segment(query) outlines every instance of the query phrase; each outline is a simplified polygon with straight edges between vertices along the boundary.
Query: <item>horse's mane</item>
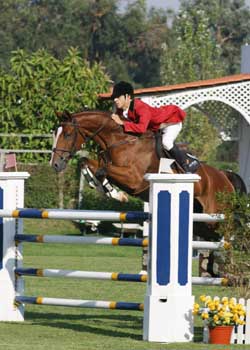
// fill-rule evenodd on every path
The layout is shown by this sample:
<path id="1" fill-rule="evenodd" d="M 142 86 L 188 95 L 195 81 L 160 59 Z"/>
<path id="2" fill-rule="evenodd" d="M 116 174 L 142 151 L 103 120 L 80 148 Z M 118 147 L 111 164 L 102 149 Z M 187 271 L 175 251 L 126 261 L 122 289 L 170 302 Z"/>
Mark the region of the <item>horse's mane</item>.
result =
<path id="1" fill-rule="evenodd" d="M 111 116 L 111 112 L 110 111 L 94 110 L 89 109 L 85 109 L 85 110 L 77 112 L 71 113 L 72 117 L 79 117 L 83 115 L 83 116 L 86 115 L 92 115 L 101 114 L 106 117 L 110 117 Z"/>
<path id="2" fill-rule="evenodd" d="M 123 128 L 118 128 L 118 125 L 112 120 L 111 116 L 112 112 L 108 111 L 96 110 L 85 110 L 77 112 L 71 114 L 71 117 L 74 118 L 74 117 L 79 118 L 86 116 L 90 117 L 93 116 L 93 117 L 99 115 L 103 118 L 108 118 L 109 122 L 107 124 L 108 127 L 113 130 L 114 129 L 119 129 L 119 131 L 127 137 L 137 137 L 142 139 L 146 138 L 150 138 L 150 139 L 154 138 L 154 134 L 152 131 L 148 131 L 144 134 L 140 134 L 124 132 Z"/>

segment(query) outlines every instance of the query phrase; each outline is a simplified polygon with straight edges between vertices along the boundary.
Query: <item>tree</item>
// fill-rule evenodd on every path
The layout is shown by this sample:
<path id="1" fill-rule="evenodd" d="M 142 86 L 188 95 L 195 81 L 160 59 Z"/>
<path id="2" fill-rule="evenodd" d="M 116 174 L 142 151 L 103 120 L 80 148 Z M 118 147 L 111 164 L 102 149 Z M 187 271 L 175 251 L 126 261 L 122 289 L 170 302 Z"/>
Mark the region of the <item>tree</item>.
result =
<path id="1" fill-rule="evenodd" d="M 39 49 L 45 49 L 57 58 L 62 58 L 67 54 L 67 50 L 72 46 L 77 47 L 79 42 L 85 43 L 88 42 L 88 30 L 82 25 L 81 16 L 86 10 L 86 1 L 72 0 L 69 2 L 65 0 L 56 1 L 54 0 L 8 0 L 6 1 L 1 1 L 0 26 L 0 31 L 2 35 L 1 40 L 1 45 L 0 50 L 5 54 L 4 58 L 9 58 L 12 50 L 23 49 L 29 52 L 33 52 Z M 1 62 L 7 65 L 9 61 L 5 59 Z"/>
<path id="2" fill-rule="evenodd" d="M 246 7 L 245 0 L 194 0 L 188 1 L 182 0 L 180 10 L 191 14 L 194 10 L 197 12 L 201 10 L 205 13 L 208 21 L 208 27 L 221 51 L 221 60 L 223 63 L 226 75 L 229 75 L 239 73 L 240 69 L 241 50 L 241 46 L 248 42 L 250 38 L 249 30 L 250 24 L 250 13 L 249 8 Z"/>
<path id="3" fill-rule="evenodd" d="M 174 22 L 172 32 L 172 40 L 162 46 L 161 67 L 161 79 L 164 84 L 175 84 L 181 82 L 186 82 L 206 79 L 223 75 L 223 67 L 220 60 L 221 51 L 214 38 L 208 26 L 209 22 L 205 11 L 193 9 L 181 12 Z M 213 62 L 217 62 L 216 66 Z"/>
<path id="4" fill-rule="evenodd" d="M 0 77 L 0 114 L 1 132 L 8 133 L 40 134 L 49 133 L 54 129 L 56 124 L 58 124 L 55 111 L 63 111 L 76 112 L 82 110 L 87 106 L 90 108 L 102 108 L 98 99 L 98 93 L 106 91 L 110 82 L 109 78 L 105 73 L 101 65 L 97 63 L 90 66 L 88 62 L 82 59 L 79 53 L 76 49 L 71 48 L 63 60 L 58 60 L 44 50 L 40 50 L 30 55 L 26 52 L 22 50 L 14 51 L 11 61 L 11 70 L 7 73 L 3 73 Z M 25 140 L 27 143 L 17 140 L 15 145 L 9 138 L 2 138 L 1 143 L 1 147 L 40 148 L 51 149 L 51 145 L 40 139 Z"/>
<path id="5" fill-rule="evenodd" d="M 118 2 L 114 0 L 73 0 L 69 1 L 65 0 L 58 1 L 52 0 L 0 0 L 1 9 L 0 16 L 0 65 L 8 68 L 12 50 L 22 49 L 31 53 L 43 48 L 57 59 L 63 59 L 70 47 L 78 47 L 81 56 L 89 61 L 90 65 L 99 62 L 106 66 L 109 74 L 113 80 L 129 80 L 139 86 L 149 86 L 159 83 L 159 63 L 161 43 L 166 40 L 168 33 L 166 22 L 166 14 L 162 11 L 153 10 L 147 15 L 146 0 L 134 0 L 123 12 L 119 11 Z"/>

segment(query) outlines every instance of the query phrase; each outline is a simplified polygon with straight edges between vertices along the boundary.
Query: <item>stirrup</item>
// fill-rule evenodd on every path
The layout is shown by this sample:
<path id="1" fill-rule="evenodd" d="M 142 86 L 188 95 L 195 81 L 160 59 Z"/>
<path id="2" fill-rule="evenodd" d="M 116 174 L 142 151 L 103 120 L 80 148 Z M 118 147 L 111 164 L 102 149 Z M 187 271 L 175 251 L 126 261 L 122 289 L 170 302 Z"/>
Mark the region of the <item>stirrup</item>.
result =
<path id="1" fill-rule="evenodd" d="M 198 169 L 200 165 L 199 161 L 196 159 L 195 159 L 191 161 L 188 165 L 189 170 L 191 173 L 195 173 Z"/>
<path id="2" fill-rule="evenodd" d="M 185 174 L 192 174 L 192 173 L 191 169 L 190 169 L 188 164 L 184 163 L 186 164 L 182 164 L 181 167 L 183 170 Z"/>

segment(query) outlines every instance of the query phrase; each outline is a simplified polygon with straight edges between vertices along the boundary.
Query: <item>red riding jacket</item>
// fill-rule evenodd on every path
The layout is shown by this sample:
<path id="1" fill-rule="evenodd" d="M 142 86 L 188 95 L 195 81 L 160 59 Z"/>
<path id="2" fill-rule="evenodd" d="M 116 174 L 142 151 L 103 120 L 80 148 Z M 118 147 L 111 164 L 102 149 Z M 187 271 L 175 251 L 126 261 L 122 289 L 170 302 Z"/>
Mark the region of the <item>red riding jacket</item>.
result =
<path id="1" fill-rule="evenodd" d="M 186 115 L 186 112 L 182 110 L 182 109 L 175 105 L 168 105 L 157 108 L 158 107 L 153 107 L 138 99 L 134 99 L 128 111 L 128 117 L 130 121 L 124 121 L 124 128 L 125 132 L 144 133 L 148 130 L 157 131 L 162 123 L 178 123 L 183 121 Z M 119 110 L 118 113 L 121 116 L 123 111 Z"/>

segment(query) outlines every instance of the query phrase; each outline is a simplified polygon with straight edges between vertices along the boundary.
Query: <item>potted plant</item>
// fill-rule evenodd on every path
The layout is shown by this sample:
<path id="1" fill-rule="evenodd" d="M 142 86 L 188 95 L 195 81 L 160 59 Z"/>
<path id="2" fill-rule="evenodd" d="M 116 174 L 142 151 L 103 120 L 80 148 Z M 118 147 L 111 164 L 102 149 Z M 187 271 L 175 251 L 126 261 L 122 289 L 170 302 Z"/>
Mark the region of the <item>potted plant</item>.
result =
<path id="1" fill-rule="evenodd" d="M 244 306 L 236 303 L 234 298 L 222 297 L 224 298 L 215 297 L 213 300 L 210 296 L 202 295 L 201 294 L 200 299 L 203 305 L 201 306 L 197 303 L 194 304 L 193 314 L 201 316 L 201 317 L 204 322 L 204 327 L 208 327 L 209 333 L 209 342 L 215 344 L 230 344 L 230 342 L 232 331 L 235 325 L 241 325 L 245 324 L 244 318 L 246 314 Z"/>

